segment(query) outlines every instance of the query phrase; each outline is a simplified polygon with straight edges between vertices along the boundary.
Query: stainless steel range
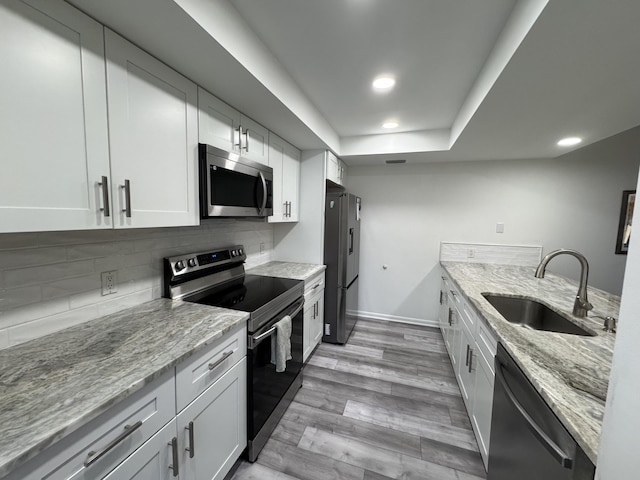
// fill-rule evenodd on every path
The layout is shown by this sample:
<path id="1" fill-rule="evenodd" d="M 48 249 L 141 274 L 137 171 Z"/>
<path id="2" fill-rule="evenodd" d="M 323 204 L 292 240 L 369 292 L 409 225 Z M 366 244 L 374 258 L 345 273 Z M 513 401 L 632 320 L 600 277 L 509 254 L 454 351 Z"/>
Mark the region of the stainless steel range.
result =
<path id="1" fill-rule="evenodd" d="M 248 312 L 250 316 L 248 323 L 248 369 L 247 373 L 248 437 L 247 457 L 251 462 L 255 461 L 259 453 L 302 383 L 304 281 L 246 274 L 244 267 L 246 253 L 242 244 L 231 247 L 164 258 L 164 297 Z M 287 315 L 292 318 L 291 349 L 292 360 L 287 361 L 285 372 L 276 372 L 272 354 L 275 343 L 270 340 L 276 333 L 275 324 Z"/>

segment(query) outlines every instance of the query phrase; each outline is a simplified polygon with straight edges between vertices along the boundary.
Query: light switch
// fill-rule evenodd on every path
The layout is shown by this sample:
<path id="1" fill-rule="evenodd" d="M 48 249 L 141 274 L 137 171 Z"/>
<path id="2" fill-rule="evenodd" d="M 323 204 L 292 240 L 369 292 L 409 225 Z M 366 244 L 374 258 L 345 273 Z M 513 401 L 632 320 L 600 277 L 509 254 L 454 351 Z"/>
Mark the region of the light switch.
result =
<path id="1" fill-rule="evenodd" d="M 504 233 L 504 223 L 497 223 L 496 226 L 496 233 Z"/>

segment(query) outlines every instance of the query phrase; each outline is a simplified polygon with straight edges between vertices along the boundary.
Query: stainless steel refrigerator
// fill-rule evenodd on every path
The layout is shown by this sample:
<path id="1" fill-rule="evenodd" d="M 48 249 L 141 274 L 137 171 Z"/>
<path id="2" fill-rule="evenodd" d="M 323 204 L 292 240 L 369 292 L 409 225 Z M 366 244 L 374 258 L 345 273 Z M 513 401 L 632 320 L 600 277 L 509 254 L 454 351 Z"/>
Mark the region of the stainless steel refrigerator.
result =
<path id="1" fill-rule="evenodd" d="M 360 213 L 361 199 L 344 191 L 328 191 L 326 196 L 325 221 L 324 262 L 327 266 L 325 274 L 325 320 L 323 341 L 342 344 L 346 343 L 357 321 L 358 299 L 359 252 L 360 232 Z"/>

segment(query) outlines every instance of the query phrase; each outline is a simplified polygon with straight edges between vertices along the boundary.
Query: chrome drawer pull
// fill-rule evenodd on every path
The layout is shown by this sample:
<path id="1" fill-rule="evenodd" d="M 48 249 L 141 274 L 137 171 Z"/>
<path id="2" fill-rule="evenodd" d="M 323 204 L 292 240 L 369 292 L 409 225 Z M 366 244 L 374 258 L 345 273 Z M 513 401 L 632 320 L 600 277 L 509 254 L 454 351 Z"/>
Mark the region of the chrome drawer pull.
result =
<path id="1" fill-rule="evenodd" d="M 92 451 L 88 452 L 87 458 L 84 462 L 84 466 L 88 467 L 118 445 L 118 444 L 124 440 L 140 427 L 141 427 L 143 423 L 140 419 L 139 421 L 132 425 L 124 425 L 124 431 L 117 437 L 102 449 L 98 452 Z"/>
<path id="2" fill-rule="evenodd" d="M 227 352 L 223 353 L 223 356 L 217 361 L 213 363 L 209 363 L 208 368 L 209 370 L 213 370 L 221 364 L 235 352 L 235 350 L 234 350 Z"/>
<path id="3" fill-rule="evenodd" d="M 179 466 L 178 449 L 178 445 L 177 438 L 173 436 L 171 443 L 167 443 L 172 449 L 172 464 L 167 467 L 173 471 L 173 477 L 177 477 L 179 473 Z"/>
<path id="4" fill-rule="evenodd" d="M 469 344 L 467 344 L 466 355 L 466 357 L 465 366 L 469 366 L 469 358 L 471 349 Z"/>
<path id="5" fill-rule="evenodd" d="M 99 210 L 103 211 L 105 217 L 110 217 L 110 212 L 108 182 L 108 177 L 102 176 L 101 182 L 97 184 L 102 187 L 103 201 L 103 207 Z"/>
<path id="6" fill-rule="evenodd" d="M 131 201 L 131 195 L 130 180 L 125 179 L 125 183 L 120 187 L 124 189 L 125 204 L 125 208 L 122 210 L 127 218 L 131 218 L 132 214 Z"/>
<path id="7" fill-rule="evenodd" d="M 194 457 L 195 451 L 194 428 L 194 424 L 191 420 L 188 425 L 188 426 L 184 428 L 189 432 L 188 436 L 189 440 L 189 448 L 184 449 L 189 453 L 189 457 L 192 458 Z"/>

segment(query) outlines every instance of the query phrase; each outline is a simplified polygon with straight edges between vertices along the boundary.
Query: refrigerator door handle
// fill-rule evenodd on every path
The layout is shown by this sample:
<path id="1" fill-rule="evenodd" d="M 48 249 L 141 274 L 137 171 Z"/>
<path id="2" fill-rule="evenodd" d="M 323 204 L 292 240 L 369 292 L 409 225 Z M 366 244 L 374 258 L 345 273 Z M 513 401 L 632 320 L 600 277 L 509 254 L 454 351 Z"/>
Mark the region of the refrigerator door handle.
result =
<path id="1" fill-rule="evenodd" d="M 351 254 L 353 253 L 354 249 L 354 229 L 350 227 L 349 232 L 350 241 L 349 245 L 349 249 L 348 253 Z"/>

